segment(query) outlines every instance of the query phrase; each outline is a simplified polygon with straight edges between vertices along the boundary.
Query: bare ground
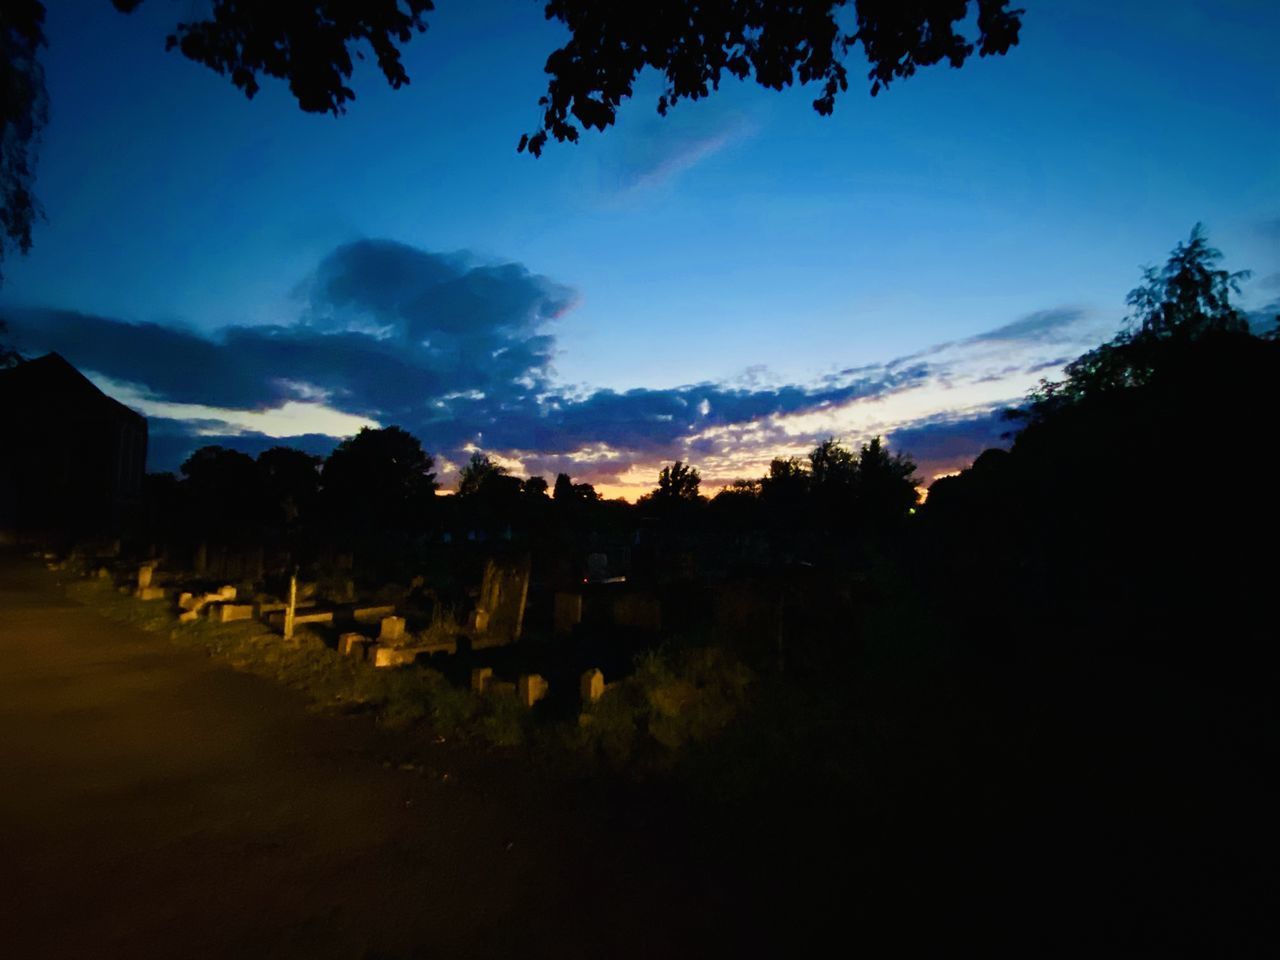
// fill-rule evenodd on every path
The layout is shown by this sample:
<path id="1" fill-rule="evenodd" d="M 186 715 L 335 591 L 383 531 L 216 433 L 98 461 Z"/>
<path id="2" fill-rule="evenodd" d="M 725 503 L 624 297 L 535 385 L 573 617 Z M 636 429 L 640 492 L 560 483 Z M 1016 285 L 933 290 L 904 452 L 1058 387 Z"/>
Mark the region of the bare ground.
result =
<path id="1" fill-rule="evenodd" d="M 726 906 L 697 864 L 674 862 L 666 845 L 603 814 L 568 785 L 550 786 L 507 758 L 468 755 L 452 744 L 438 747 L 410 771 L 383 762 L 398 746 L 366 718 L 327 716 L 308 711 L 301 695 L 131 627 L 112 622 L 65 598 L 52 576 L 28 561 L 0 555 L 0 948 L 5 957 L 235 957 L 678 956 L 718 953 Z"/>

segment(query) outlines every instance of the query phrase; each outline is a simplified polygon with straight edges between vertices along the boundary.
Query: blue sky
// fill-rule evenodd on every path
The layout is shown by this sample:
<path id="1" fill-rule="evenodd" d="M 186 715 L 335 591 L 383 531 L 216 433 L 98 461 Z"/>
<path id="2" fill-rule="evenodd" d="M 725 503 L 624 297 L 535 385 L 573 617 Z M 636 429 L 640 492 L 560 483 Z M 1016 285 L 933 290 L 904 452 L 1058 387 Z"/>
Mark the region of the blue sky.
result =
<path id="1" fill-rule="evenodd" d="M 872 99 L 855 80 L 829 119 L 816 115 L 804 88 L 777 94 L 743 83 L 656 117 L 657 81 L 644 81 L 614 128 L 530 158 L 513 147 L 536 124 L 544 58 L 563 38 L 532 0 L 444 3 L 405 51 L 412 85 L 394 92 L 367 66 L 354 77 L 357 99 L 342 118 L 301 114 L 283 86 L 269 82 L 252 102 L 215 74 L 164 51 L 164 34 L 191 4 L 151 1 L 127 18 L 101 0 L 50 4 L 46 66 L 51 105 L 37 188 L 47 212 L 30 256 L 7 260 L 0 305 L 25 350 L 57 349 L 152 419 L 152 466 L 173 469 L 185 450 L 211 440 L 256 449 L 283 436 L 318 450 L 364 423 L 403 423 L 448 465 L 478 446 L 529 472 L 565 469 L 627 496 L 649 487 L 662 459 L 691 458 L 715 482 L 758 472 L 773 454 L 798 452 L 829 433 L 855 442 L 879 431 L 918 457 L 924 476 L 955 468 L 999 436 L 989 413 L 1119 326 L 1126 291 L 1200 220 L 1231 266 L 1255 269 L 1244 303 L 1256 309 L 1280 297 L 1280 70 L 1270 49 L 1280 32 L 1280 8 L 1265 2 L 1027 2 L 1021 43 L 1007 56 L 925 71 Z M 171 374 L 185 363 L 204 368 L 183 382 Z"/>

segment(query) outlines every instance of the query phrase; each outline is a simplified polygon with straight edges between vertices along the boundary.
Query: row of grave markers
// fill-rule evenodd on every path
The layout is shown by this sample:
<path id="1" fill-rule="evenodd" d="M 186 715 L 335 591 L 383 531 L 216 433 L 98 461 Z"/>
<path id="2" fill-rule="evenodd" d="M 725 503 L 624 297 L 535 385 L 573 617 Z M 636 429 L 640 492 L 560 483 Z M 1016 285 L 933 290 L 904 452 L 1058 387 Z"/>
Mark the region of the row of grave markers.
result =
<path id="1" fill-rule="evenodd" d="M 546 696 L 549 691 L 549 684 L 540 674 L 523 674 L 515 684 L 494 680 L 492 667 L 481 667 L 472 669 L 470 686 L 473 694 L 504 694 L 515 693 L 524 706 L 531 707 Z M 603 674 L 598 668 L 585 671 L 580 677 L 579 690 L 583 703 L 594 703 L 602 697 L 606 689 Z"/>
<path id="2" fill-rule="evenodd" d="M 338 653 L 364 660 L 376 667 L 392 667 L 412 664 L 419 654 L 439 652 L 456 653 L 456 641 L 406 646 L 406 618 L 395 616 L 393 606 L 356 609 L 354 618 L 360 622 L 379 621 L 379 635 L 375 640 L 356 632 L 343 633 L 339 638 Z M 289 599 L 285 604 L 235 604 L 237 590 L 231 584 L 201 595 L 183 591 L 179 596 L 180 622 L 193 622 L 207 608 L 218 622 L 230 622 L 277 614 L 281 616 L 284 639 L 291 639 L 294 627 L 301 622 L 332 621 L 333 611 L 299 612 L 297 577 L 290 577 Z M 539 674 L 523 674 L 513 683 L 494 680 L 492 667 L 473 668 L 471 675 L 471 688 L 474 693 L 514 693 L 525 707 L 530 707 L 546 697 L 550 684 Z M 592 668 L 580 676 L 579 691 L 583 703 L 594 703 L 603 696 L 606 686 L 602 671 Z M 163 588 L 153 584 L 156 562 L 140 565 L 135 595 L 144 600 L 163 599 L 166 595 Z M 518 616 L 522 617 L 525 598 L 521 595 Z"/>

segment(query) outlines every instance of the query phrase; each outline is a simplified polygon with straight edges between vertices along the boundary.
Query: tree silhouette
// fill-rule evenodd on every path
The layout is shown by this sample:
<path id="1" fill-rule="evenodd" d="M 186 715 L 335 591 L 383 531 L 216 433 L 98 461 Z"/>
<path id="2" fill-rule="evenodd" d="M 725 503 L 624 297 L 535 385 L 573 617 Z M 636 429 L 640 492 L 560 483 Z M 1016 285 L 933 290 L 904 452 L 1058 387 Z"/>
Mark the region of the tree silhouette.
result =
<path id="1" fill-rule="evenodd" d="M 319 496 L 321 458 L 288 447 L 276 446 L 259 454 L 257 461 L 267 503 L 268 520 L 277 526 L 288 529 L 297 525 L 312 514 Z"/>
<path id="2" fill-rule="evenodd" d="M 855 453 L 829 437 L 808 454 L 809 464 L 810 488 L 825 495 L 837 495 L 851 493 L 857 483 L 858 459 Z"/>
<path id="3" fill-rule="evenodd" d="M 1210 246 L 1202 224 L 1196 223 L 1187 241 L 1178 243 L 1162 268 L 1144 267 L 1143 282 L 1126 296 L 1131 311 L 1127 318 L 1129 326 L 1110 341 L 1076 359 L 1065 368 L 1066 378 L 1059 382 L 1044 382 L 1032 395 L 1027 409 L 1013 414 L 1038 419 L 1059 408 L 1108 391 L 1125 389 L 1147 383 L 1171 344 L 1191 342 L 1213 333 L 1248 333 L 1248 318 L 1230 302 L 1231 293 L 1239 294 L 1239 283 L 1250 275 L 1248 271 L 1229 272 L 1216 268 L 1222 252 Z"/>
<path id="4" fill-rule="evenodd" d="M 658 486 L 651 496 L 655 502 L 696 502 L 701 499 L 699 491 L 701 477 L 698 469 L 677 460 L 672 466 L 662 468 L 659 473 Z"/>
<path id="5" fill-rule="evenodd" d="M 1216 268 L 1219 257 L 1198 226 L 1161 268 L 1144 270 L 1142 284 L 1129 295 L 1130 327 L 1068 366 L 1064 381 L 1044 384 L 1030 396 L 1021 428 L 1008 454 L 985 454 L 957 477 L 936 483 L 924 508 L 924 525 L 941 564 L 936 588 L 963 609 L 967 597 L 993 590 L 1008 598 L 1017 618 L 1059 631 L 1066 625 L 1093 644 L 1231 675 L 1233 684 L 1272 661 L 1271 646 L 1257 645 L 1255 623 L 1270 617 L 1271 576 L 1264 560 L 1280 532 L 1276 498 L 1251 491 L 1259 462 L 1271 445 L 1267 419 L 1280 369 L 1280 343 L 1252 335 L 1231 300 L 1237 275 Z"/>
<path id="6" fill-rule="evenodd" d="M 41 214 L 33 190 L 40 134 L 47 120 L 47 100 L 43 70 L 38 59 L 39 49 L 47 44 L 43 32 L 45 8 L 38 0 L 6 0 L 0 6 L 0 269 L 9 248 L 14 247 L 24 254 L 31 248 L 33 223 Z"/>
<path id="7" fill-rule="evenodd" d="M 810 477 L 806 464 L 797 457 L 773 459 L 770 464 L 769 474 L 760 481 L 761 495 L 765 502 L 772 508 L 798 504 L 806 498 L 809 488 Z"/>
<path id="8" fill-rule="evenodd" d="M 1248 270 L 1231 273 L 1214 267 L 1222 257 L 1221 252 L 1209 245 L 1203 224 L 1195 223 L 1187 242 L 1177 244 L 1163 268 L 1148 267 L 1144 269 L 1144 282 L 1128 294 L 1126 302 L 1132 309 L 1129 322 L 1137 324 L 1137 335 L 1156 338 L 1195 337 L 1212 331 L 1243 332 L 1248 331 L 1248 321 L 1244 314 L 1230 303 L 1230 294 L 1240 295 L 1239 284 L 1252 274 Z"/>
<path id="9" fill-rule="evenodd" d="M 363 0 L 359 4 L 327 0 L 280 0 L 264 3 L 242 0 L 214 0 L 207 18 L 178 23 L 166 41 L 166 46 L 228 78 L 251 99 L 260 90 L 259 75 L 285 80 L 303 111 L 341 114 L 356 94 L 345 85 L 353 70 L 352 55 L 363 60 L 358 44 L 368 43 L 387 82 L 396 89 L 410 81 L 401 61 L 400 47 L 426 28 L 425 14 L 435 8 L 432 0 Z M 120 12 L 133 12 L 143 0 L 112 0 Z"/>
<path id="10" fill-rule="evenodd" d="M 832 112 L 836 96 L 848 88 L 844 58 L 859 46 L 868 60 L 871 95 L 922 67 L 945 62 L 960 68 L 971 55 L 1002 55 L 1018 42 L 1023 10 L 1009 8 L 1008 0 L 686 0 L 659 4 L 600 3 L 595 0 L 548 0 L 545 15 L 569 28 L 571 40 L 548 57 L 545 70 L 550 76 L 539 129 L 521 136 L 516 149 L 539 156 L 548 139 L 577 142 L 582 127 L 601 129 L 614 124 L 620 103 L 631 96 L 636 78 L 647 67 L 662 73 L 666 85 L 657 105 L 663 115 L 678 100 L 708 97 L 726 75 L 779 91 L 793 83 L 821 85 L 814 107 L 824 115 Z M 401 59 L 402 47 L 425 29 L 433 0 L 272 0 L 212 0 L 205 17 L 177 23 L 165 46 L 227 78 L 250 99 L 259 91 L 261 76 L 285 81 L 303 111 L 342 114 L 356 94 L 347 84 L 366 43 L 388 83 L 397 89 L 410 81 Z M 27 251 L 39 207 L 32 193 L 38 137 L 46 118 L 46 90 L 37 52 L 43 45 L 44 4 L 36 0 L 7 0 L 0 7 L 0 260 L 8 245 Z M 111 0 L 122 14 L 136 10 L 144 0 Z M 855 27 L 850 33 L 841 24 L 849 10 Z M 976 31 L 971 37 L 958 27 L 971 21 Z"/>
<path id="11" fill-rule="evenodd" d="M 570 476 L 564 473 L 558 473 L 553 489 L 553 498 L 556 503 L 565 504 L 595 502 L 601 498 L 590 483 L 573 483 Z"/>
<path id="12" fill-rule="evenodd" d="M 539 155 L 548 139 L 577 142 L 582 127 L 602 130 L 615 122 L 618 106 L 632 95 L 635 80 L 646 67 L 661 73 L 666 84 L 656 106 L 661 115 L 681 99 L 701 99 L 717 89 L 725 75 L 740 80 L 752 77 L 761 85 L 778 91 L 795 83 L 817 83 L 822 91 L 812 104 L 821 115 L 831 114 L 837 95 L 848 88 L 844 59 L 851 48 L 861 46 L 869 64 L 870 92 L 874 96 L 894 80 L 911 76 L 919 68 L 945 61 L 959 68 L 976 51 L 982 56 L 1003 54 L 1018 42 L 1022 10 L 1009 10 L 1007 0 L 818 0 L 814 2 L 763 0 L 721 0 L 641 5 L 574 0 L 548 0 L 545 15 L 568 26 L 572 39 L 548 57 L 549 89 L 539 103 L 544 109 L 540 129 L 522 137 L 518 148 Z M 955 28 L 970 17 L 970 7 L 976 7 L 976 35 L 971 41 Z M 839 21 L 846 7 L 852 7 L 857 29 L 847 33 Z"/>
<path id="13" fill-rule="evenodd" d="M 3 338 L 7 331 L 7 324 L 4 320 L 0 319 L 0 369 L 7 369 L 18 365 L 23 361 L 23 357 L 18 351 L 7 344 Z"/>
<path id="14" fill-rule="evenodd" d="M 261 527 L 264 505 L 262 476 L 253 458 L 241 452 L 213 445 L 197 449 L 180 467 L 185 479 L 182 486 L 186 501 L 186 520 L 200 537 L 211 537 L 223 542 L 241 542 L 253 537 Z"/>
<path id="15" fill-rule="evenodd" d="M 460 470 L 457 492 L 460 497 L 474 496 L 492 489 L 500 479 L 514 480 L 519 490 L 519 481 L 515 478 L 509 478 L 507 469 L 495 463 L 485 454 L 478 451 L 472 453 L 469 463 Z"/>
<path id="16" fill-rule="evenodd" d="M 902 454 L 890 454 L 878 436 L 862 446 L 858 459 L 858 496 L 862 513 L 867 522 L 881 530 L 902 520 L 918 501 L 917 487 L 919 480 L 915 475 L 916 464 Z"/>
<path id="17" fill-rule="evenodd" d="M 417 439 L 398 426 L 379 429 L 364 428 L 357 434 L 339 444 L 324 463 L 321 476 L 323 493 L 331 515 L 350 534 L 402 533 L 418 524 L 437 487 L 432 458 L 423 451 Z"/>

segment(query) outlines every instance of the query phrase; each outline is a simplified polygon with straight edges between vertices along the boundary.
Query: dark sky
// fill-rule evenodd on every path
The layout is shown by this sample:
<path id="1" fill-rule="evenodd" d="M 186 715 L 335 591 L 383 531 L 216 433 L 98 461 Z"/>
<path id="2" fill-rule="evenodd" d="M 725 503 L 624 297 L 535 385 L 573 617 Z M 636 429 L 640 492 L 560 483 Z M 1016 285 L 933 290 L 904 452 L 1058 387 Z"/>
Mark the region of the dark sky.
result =
<path id="1" fill-rule="evenodd" d="M 657 85 L 645 83 L 614 129 L 529 159 L 513 146 L 536 121 L 544 57 L 562 38 L 533 2 L 445 3 L 405 52 L 412 85 L 394 93 L 368 68 L 354 78 L 358 99 L 343 118 L 301 114 L 285 89 L 270 83 L 252 103 L 215 75 L 164 51 L 163 37 L 185 4 L 150 2 L 129 18 L 87 0 L 49 5 L 47 75 L 52 109 L 37 186 L 48 214 L 29 257 L 7 260 L 0 304 L 24 350 L 56 349 L 152 420 L 152 468 L 172 470 L 195 445 L 215 441 L 252 450 L 283 441 L 322 451 L 363 424 L 403 424 L 448 466 L 483 448 L 522 472 L 567 471 L 629 496 L 649 488 L 661 460 L 693 459 L 712 483 L 761 472 L 771 456 L 801 452 L 827 434 L 857 442 L 879 432 L 921 460 L 924 477 L 957 467 L 1001 434 L 992 412 L 1118 328 L 1142 264 L 1158 261 L 1201 220 L 1233 268 L 1255 268 L 1244 305 L 1257 309 L 1280 296 L 1280 76 L 1272 48 L 1280 29 L 1280 5 L 1260 2 L 1028 2 L 1022 43 L 1006 57 L 926 71 L 873 100 L 854 84 L 830 119 L 816 116 L 803 89 L 780 95 L 737 83 L 662 120 L 653 111 Z"/>

